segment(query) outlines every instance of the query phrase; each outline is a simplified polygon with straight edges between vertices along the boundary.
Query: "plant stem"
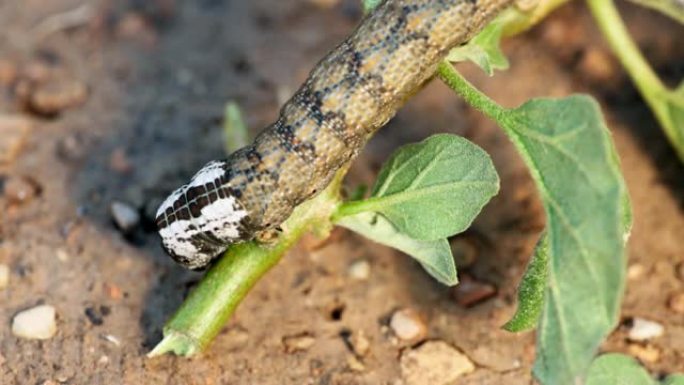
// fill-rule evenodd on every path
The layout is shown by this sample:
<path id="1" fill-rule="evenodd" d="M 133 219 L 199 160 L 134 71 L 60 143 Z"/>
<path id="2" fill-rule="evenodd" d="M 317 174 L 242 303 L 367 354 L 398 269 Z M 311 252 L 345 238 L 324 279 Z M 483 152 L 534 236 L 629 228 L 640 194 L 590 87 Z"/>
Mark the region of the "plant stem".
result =
<path id="1" fill-rule="evenodd" d="M 190 356 L 203 350 L 216 336 L 242 300 L 259 279 L 279 261 L 285 252 L 295 244 L 303 234 L 315 227 L 328 229 L 332 226 L 329 219 L 339 204 L 340 200 L 339 194 L 341 182 L 349 167 L 345 166 L 337 174 L 334 180 L 321 194 L 297 207 L 289 219 L 282 225 L 283 232 L 274 244 L 268 245 L 253 241 L 232 246 L 218 262 L 212 266 L 200 283 L 166 324 L 163 331 L 164 338 L 147 356 L 151 357 L 173 352 L 178 355 Z"/>
<path id="2" fill-rule="evenodd" d="M 612 0 L 587 0 L 588 5 L 605 38 L 650 107 L 655 114 L 669 139 L 675 145 L 683 142 L 684 138 L 680 138 L 675 128 L 669 123 L 670 119 L 667 104 L 662 101 L 670 92 L 650 66 L 631 37 Z"/>
<path id="3" fill-rule="evenodd" d="M 479 110 L 491 118 L 498 122 L 502 119 L 502 114 L 505 114 L 505 109 L 499 105 L 485 94 L 481 92 L 471 84 L 447 61 L 442 61 L 438 67 L 437 73 L 440 79 L 446 83 L 450 88 L 463 97 L 465 101 L 473 107 Z"/>

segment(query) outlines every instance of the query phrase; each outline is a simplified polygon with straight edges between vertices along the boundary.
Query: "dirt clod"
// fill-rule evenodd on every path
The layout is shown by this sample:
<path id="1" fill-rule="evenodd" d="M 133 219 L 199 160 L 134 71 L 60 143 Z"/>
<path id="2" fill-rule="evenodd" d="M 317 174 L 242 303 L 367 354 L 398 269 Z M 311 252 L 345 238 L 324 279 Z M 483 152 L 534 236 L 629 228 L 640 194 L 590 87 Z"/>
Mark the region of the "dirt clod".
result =
<path id="1" fill-rule="evenodd" d="M 628 352 L 629 354 L 646 363 L 653 363 L 657 362 L 660 358 L 661 354 L 660 350 L 654 346 L 650 345 L 630 344 L 628 347 Z"/>
<path id="2" fill-rule="evenodd" d="M 25 310 L 19 313 L 13 318 L 12 325 L 12 333 L 18 337 L 29 339 L 48 339 L 53 337 L 57 331 L 56 324 L 56 313 L 54 307 L 47 305 L 41 305 Z"/>
<path id="3" fill-rule="evenodd" d="M 353 351 L 357 356 L 362 357 L 367 355 L 370 350 L 371 345 L 363 330 L 354 333 L 347 339 Z"/>
<path id="4" fill-rule="evenodd" d="M 478 281 L 468 275 L 464 274 L 460 278 L 459 284 L 455 286 L 452 292 L 455 300 L 458 304 L 464 307 L 471 307 L 489 299 L 495 296 L 497 292 L 496 287 L 490 284 Z"/>
<path id="5" fill-rule="evenodd" d="M 10 275 L 10 270 L 8 265 L 4 264 L 0 264 L 0 290 L 4 289 L 9 285 Z"/>
<path id="6" fill-rule="evenodd" d="M 463 375 L 474 371 L 475 367 L 469 358 L 445 342 L 441 341 L 429 341 L 415 349 L 405 350 L 402 354 L 400 359 L 401 373 L 406 385 L 444 385 L 451 384 Z"/>
<path id="7" fill-rule="evenodd" d="M 2 133 L 2 140 L 0 140 L 0 164 L 13 162 L 20 152 L 26 141 L 30 132 L 33 127 L 31 121 L 23 117 L 15 115 L 5 115 L 0 113 L 0 133 Z"/>
<path id="8" fill-rule="evenodd" d="M 77 80 L 64 79 L 55 80 L 35 88 L 28 99 L 28 107 L 31 111 L 43 116 L 53 116 L 58 114 L 64 110 L 78 106 L 84 103 L 87 98 L 87 88 L 83 83 Z"/>
<path id="9" fill-rule="evenodd" d="M 676 313 L 683 314 L 684 314 L 684 292 L 679 292 L 671 294 L 668 300 L 668 308 Z"/>
<path id="10" fill-rule="evenodd" d="M 8 178 L 4 185 L 4 195 L 8 202 L 9 203 L 18 205 L 28 203 L 37 196 L 39 192 L 39 188 L 35 182 L 25 177 L 15 176 Z"/>
<path id="11" fill-rule="evenodd" d="M 421 315 L 413 309 L 407 308 L 408 309 L 397 310 L 391 317 L 389 325 L 395 335 L 400 339 L 405 341 L 418 342 L 425 338 L 427 334 L 427 327 Z"/>
<path id="12" fill-rule="evenodd" d="M 295 335 L 287 336 L 283 337 L 282 341 L 286 352 L 289 353 L 294 353 L 300 351 L 305 351 L 312 347 L 316 342 L 315 338 L 307 333 L 302 333 Z"/>

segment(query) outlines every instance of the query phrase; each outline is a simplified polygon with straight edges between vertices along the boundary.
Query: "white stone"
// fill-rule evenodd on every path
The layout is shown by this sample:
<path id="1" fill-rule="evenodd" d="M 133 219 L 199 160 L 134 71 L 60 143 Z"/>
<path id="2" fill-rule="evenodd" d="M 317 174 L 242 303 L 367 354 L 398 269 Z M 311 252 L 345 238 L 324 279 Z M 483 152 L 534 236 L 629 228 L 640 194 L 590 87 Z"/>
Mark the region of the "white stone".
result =
<path id="1" fill-rule="evenodd" d="M 475 367 L 468 357 L 443 341 L 429 341 L 415 349 L 403 351 L 400 359 L 401 373 L 406 385 L 449 385 L 454 384 L 457 379 L 463 375 L 473 372 Z"/>
<path id="2" fill-rule="evenodd" d="M 634 318 L 632 325 L 628 333 L 628 339 L 634 341 L 645 341 L 651 339 L 656 338 L 664 334 L 664 326 L 657 322 L 648 320 L 641 318 Z"/>
<path id="3" fill-rule="evenodd" d="M 12 333 L 18 337 L 30 339 L 48 339 L 54 336 L 56 332 L 56 313 L 54 307 L 47 305 L 40 305 L 33 308 L 22 311 L 15 316 L 12 323 Z"/>
<path id="4" fill-rule="evenodd" d="M 402 340 L 409 341 L 417 341 L 423 339 L 427 333 L 427 328 L 420 315 L 412 309 L 403 309 L 398 311 L 397 311 L 392 315 L 389 326 L 397 337 Z"/>
<path id="5" fill-rule="evenodd" d="M 352 279 L 359 280 L 366 280 L 369 278 L 371 269 L 370 263 L 366 259 L 362 259 L 354 262 L 349 266 L 348 270 L 348 274 Z"/>

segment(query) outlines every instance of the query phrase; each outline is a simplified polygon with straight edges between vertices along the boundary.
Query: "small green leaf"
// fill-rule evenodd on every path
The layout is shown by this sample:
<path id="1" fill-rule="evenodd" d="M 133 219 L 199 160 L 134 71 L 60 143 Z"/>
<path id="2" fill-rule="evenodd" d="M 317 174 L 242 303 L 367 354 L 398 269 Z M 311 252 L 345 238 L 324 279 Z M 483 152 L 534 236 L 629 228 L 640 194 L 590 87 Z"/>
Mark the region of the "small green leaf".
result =
<path id="1" fill-rule="evenodd" d="M 476 36 L 470 42 L 463 46 L 452 49 L 448 55 L 446 60 L 453 62 L 459 62 L 469 60 L 473 62 L 486 72 L 489 76 L 493 75 L 494 70 L 504 70 L 509 67 L 509 63 L 506 57 L 501 50 L 500 44 L 504 23 L 500 21 L 496 20 L 489 24 Z"/>
<path id="2" fill-rule="evenodd" d="M 684 374 L 672 374 L 674 375 L 670 375 L 664 380 L 662 382 L 663 385 L 684 385 Z"/>
<path id="3" fill-rule="evenodd" d="M 369 212 L 363 212 L 358 214 L 341 218 L 336 224 L 350 229 L 378 243 L 383 244 L 404 252 L 417 260 L 430 275 L 443 284 L 451 286 L 458 283 L 456 268 L 449 244 L 446 238 L 432 241 L 423 241 L 414 239 L 400 232 L 386 219 L 381 215 Z"/>
<path id="4" fill-rule="evenodd" d="M 348 202 L 355 207 L 354 212 L 371 211 L 381 213 L 401 232 L 413 238 L 423 240 L 438 240 L 466 230 L 485 204 L 498 192 L 499 180 L 489 155 L 482 149 L 463 138 L 447 134 L 438 134 L 419 143 L 406 145 L 398 150 L 384 165 L 373 188 L 371 198 L 358 202 Z"/>
<path id="5" fill-rule="evenodd" d="M 646 7 L 659 11 L 668 16 L 676 20 L 680 23 L 684 24 L 684 3 L 680 0 L 629 0 L 632 2 L 640 5 Z"/>
<path id="6" fill-rule="evenodd" d="M 620 354 L 613 353 L 603 355 L 594 360 L 589 369 L 586 382 L 586 385 L 654 385 L 656 382 L 648 373 L 634 358 Z"/>
<path id="7" fill-rule="evenodd" d="M 544 233 L 536 247 L 534 256 L 529 264 L 518 289 L 518 307 L 514 316 L 502 327 L 506 330 L 513 332 L 520 332 L 532 329 L 536 326 L 543 309 L 548 272 L 549 254 L 549 245 L 548 238 Z"/>
<path id="8" fill-rule="evenodd" d="M 226 153 L 229 154 L 243 147 L 249 143 L 248 129 L 242 117 L 240 109 L 236 103 L 232 102 L 228 102 L 226 105 L 224 115 L 224 123 L 223 128 L 225 148 Z"/>
<path id="9" fill-rule="evenodd" d="M 376 8 L 382 1 L 383 0 L 362 0 L 363 11 L 365 15 L 366 14 L 370 12 Z"/>

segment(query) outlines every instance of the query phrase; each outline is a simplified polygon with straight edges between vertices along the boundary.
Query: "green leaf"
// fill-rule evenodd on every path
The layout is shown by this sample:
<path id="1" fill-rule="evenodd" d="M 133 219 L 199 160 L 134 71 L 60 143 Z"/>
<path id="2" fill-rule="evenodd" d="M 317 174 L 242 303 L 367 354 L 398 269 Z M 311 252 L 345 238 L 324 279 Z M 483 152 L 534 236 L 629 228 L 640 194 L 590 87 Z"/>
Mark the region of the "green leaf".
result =
<path id="1" fill-rule="evenodd" d="M 451 286 L 458 283 L 456 268 L 449 244 L 446 239 L 427 241 L 416 240 L 400 232 L 386 219 L 381 215 L 369 212 L 364 212 L 341 218 L 336 224 L 350 229 L 378 243 L 400 250 L 416 259 L 430 275 L 443 284 Z"/>
<path id="2" fill-rule="evenodd" d="M 670 375 L 663 380 L 662 383 L 664 385 L 684 385 L 684 374 L 672 374 L 674 375 Z"/>
<path id="3" fill-rule="evenodd" d="M 529 264 L 518 289 L 518 307 L 514 316 L 502 327 L 506 330 L 513 332 L 520 332 L 532 329 L 536 326 L 543 309 L 548 272 L 549 252 L 549 244 L 547 235 L 543 235 L 536 247 L 534 256 Z"/>
<path id="4" fill-rule="evenodd" d="M 629 0 L 632 2 L 640 5 L 646 7 L 659 11 L 664 14 L 676 20 L 680 23 L 684 24 L 684 3 L 680 0 Z"/>
<path id="5" fill-rule="evenodd" d="M 413 238 L 423 240 L 438 240 L 466 230 L 485 204 L 498 192 L 499 180 L 489 155 L 482 149 L 463 138 L 447 134 L 438 134 L 419 143 L 406 145 L 395 152 L 385 164 L 380 172 L 370 198 L 363 201 L 347 202 L 340 212 L 357 213 L 363 211 L 371 211 L 381 213 L 401 232 Z"/>
<path id="6" fill-rule="evenodd" d="M 611 354 L 605 354 L 599 357 L 592 363 L 587 375 L 586 385 L 654 385 L 656 382 L 648 373 L 634 358 L 620 354 L 613 353 Z"/>
<path id="7" fill-rule="evenodd" d="M 239 108 L 237 104 L 233 102 L 227 102 L 224 113 L 224 123 L 223 128 L 225 148 L 226 153 L 229 154 L 243 147 L 249 143 L 248 129 L 243 119 Z"/>
<path id="8" fill-rule="evenodd" d="M 370 12 L 378 6 L 382 1 L 383 0 L 362 0 L 363 11 L 365 15 L 366 14 Z"/>
<path id="9" fill-rule="evenodd" d="M 486 72 L 489 76 L 493 75 L 494 70 L 504 70 L 509 67 L 509 63 L 506 57 L 500 49 L 500 42 L 503 30 L 504 22 L 497 19 L 489 24 L 476 36 L 467 44 L 459 47 L 453 48 L 445 59 L 451 62 L 459 62 L 469 60 L 477 65 Z"/>
<path id="10" fill-rule="evenodd" d="M 547 234 L 549 245 L 549 268 L 545 302 L 538 330 L 538 353 L 534 371 L 541 383 L 548 384 L 572 384 L 583 377 L 600 343 L 616 324 L 624 285 L 625 260 L 624 255 L 625 230 L 631 227 L 624 181 L 621 177 L 611 141 L 596 102 L 585 96 L 572 96 L 559 100 L 539 99 L 530 101 L 516 109 L 507 111 L 499 120 L 515 143 L 529 166 L 540 191 L 547 215 Z"/>

